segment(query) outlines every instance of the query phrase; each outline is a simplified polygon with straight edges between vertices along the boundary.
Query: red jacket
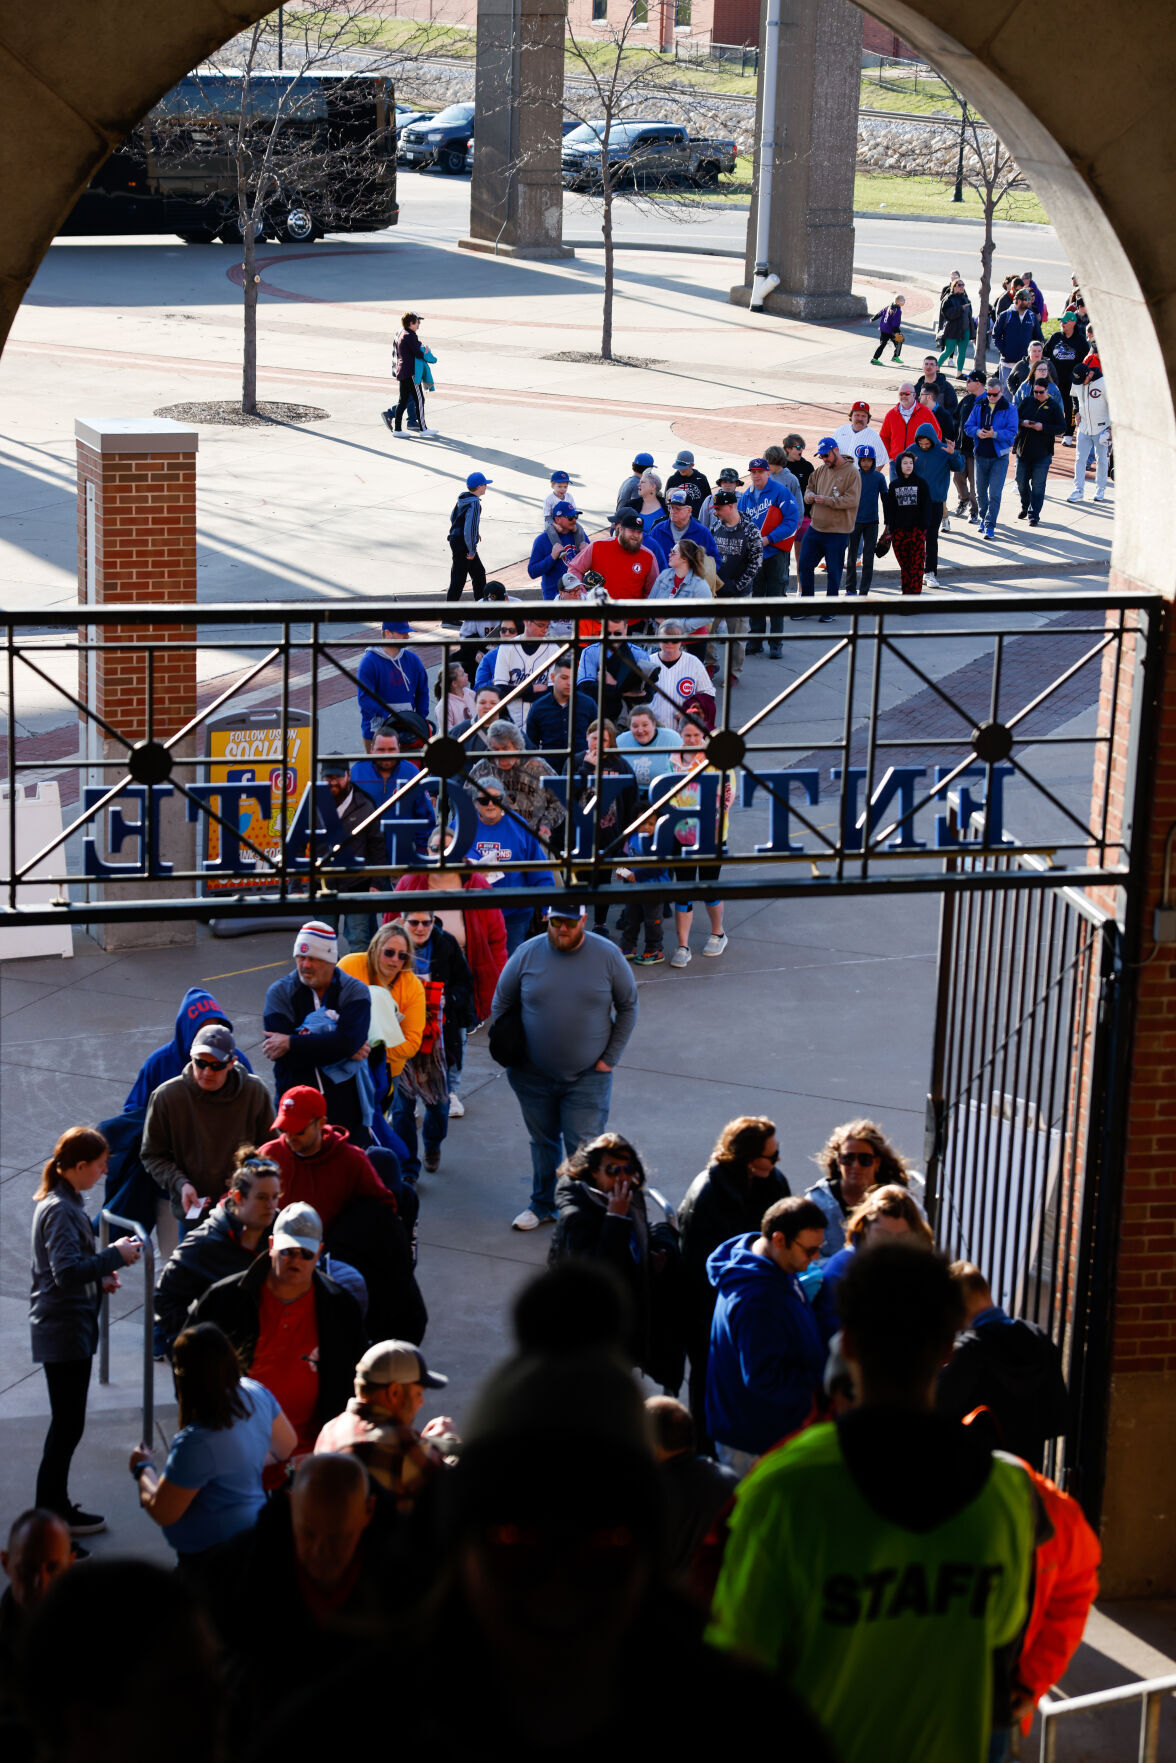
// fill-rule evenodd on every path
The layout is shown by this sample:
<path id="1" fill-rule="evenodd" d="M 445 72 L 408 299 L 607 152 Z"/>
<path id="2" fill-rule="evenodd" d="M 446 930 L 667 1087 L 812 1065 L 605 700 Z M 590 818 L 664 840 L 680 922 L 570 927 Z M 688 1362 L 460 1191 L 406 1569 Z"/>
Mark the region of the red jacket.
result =
<path id="1" fill-rule="evenodd" d="M 1061 1679 L 1082 1640 L 1088 1612 L 1098 1593 L 1098 1570 L 1101 1558 L 1100 1543 L 1077 1502 L 1026 1463 L 1025 1468 L 1053 1526 L 1053 1535 L 1036 1547 L 1033 1597 L 1017 1670 L 1018 1681 L 1036 1700 Z M 1030 1714 L 1022 1723 L 1022 1731 L 1027 1734 L 1033 1721 Z"/>
<path id="2" fill-rule="evenodd" d="M 905 418 L 900 408 L 896 404 L 884 417 L 879 431 L 880 437 L 890 459 L 892 468 L 897 455 L 913 445 L 918 426 L 923 423 L 929 423 L 942 440 L 941 427 L 934 413 L 916 401 L 909 416 Z"/>
<path id="3" fill-rule="evenodd" d="M 474 982 L 475 1002 L 479 1022 L 488 1020 L 497 982 L 507 959 L 505 922 L 501 910 L 494 908 L 471 910 L 465 913 L 466 955 Z M 428 891 L 428 876 L 420 872 L 413 872 L 400 877 L 395 891 Z M 434 890 L 434 909 L 456 909 L 448 891 Z M 490 886 L 482 874 L 473 873 L 463 881 L 463 889 L 485 889 Z"/>
<path id="4" fill-rule="evenodd" d="M 282 1206 L 299 1202 L 311 1205 L 319 1215 L 326 1234 L 351 1200 L 371 1196 L 386 1203 L 395 1211 L 396 1201 L 365 1154 L 351 1143 L 346 1131 L 325 1124 L 322 1147 L 315 1156 L 305 1157 L 293 1153 L 284 1136 L 280 1135 L 260 1148 L 259 1154 L 274 1161 L 282 1171 Z"/>

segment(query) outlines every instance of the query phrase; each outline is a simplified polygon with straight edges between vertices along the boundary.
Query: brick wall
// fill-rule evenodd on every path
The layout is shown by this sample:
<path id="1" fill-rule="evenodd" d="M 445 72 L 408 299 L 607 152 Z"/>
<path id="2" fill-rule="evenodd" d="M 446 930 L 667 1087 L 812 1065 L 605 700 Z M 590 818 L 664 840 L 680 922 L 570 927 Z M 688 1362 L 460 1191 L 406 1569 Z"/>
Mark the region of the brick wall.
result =
<path id="1" fill-rule="evenodd" d="M 194 436 L 191 451 L 103 451 L 79 436 L 77 440 L 79 601 L 87 599 L 87 486 L 92 484 L 96 602 L 192 603 L 196 596 L 195 535 L 196 458 Z M 158 627 L 107 626 L 103 637 L 108 649 L 99 656 L 94 709 L 130 741 L 145 738 L 150 725 L 157 739 L 172 735 L 194 712 L 196 675 L 195 650 L 172 647 L 195 639 L 192 626 Z M 152 715 L 148 709 L 148 673 L 152 679 Z M 122 643 L 135 646 L 135 652 L 110 647 Z"/>

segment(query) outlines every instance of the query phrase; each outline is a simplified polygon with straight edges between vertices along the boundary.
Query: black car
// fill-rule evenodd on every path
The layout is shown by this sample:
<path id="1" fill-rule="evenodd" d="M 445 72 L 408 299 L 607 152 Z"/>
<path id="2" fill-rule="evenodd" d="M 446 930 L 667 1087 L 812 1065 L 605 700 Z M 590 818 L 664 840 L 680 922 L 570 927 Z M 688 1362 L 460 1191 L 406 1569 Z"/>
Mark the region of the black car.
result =
<path id="1" fill-rule="evenodd" d="M 448 106 L 427 121 L 410 125 L 401 131 L 398 144 L 400 161 L 410 166 L 423 167 L 434 165 L 450 173 L 459 173 L 465 169 L 467 148 L 473 134 L 474 105 L 470 102 Z"/>

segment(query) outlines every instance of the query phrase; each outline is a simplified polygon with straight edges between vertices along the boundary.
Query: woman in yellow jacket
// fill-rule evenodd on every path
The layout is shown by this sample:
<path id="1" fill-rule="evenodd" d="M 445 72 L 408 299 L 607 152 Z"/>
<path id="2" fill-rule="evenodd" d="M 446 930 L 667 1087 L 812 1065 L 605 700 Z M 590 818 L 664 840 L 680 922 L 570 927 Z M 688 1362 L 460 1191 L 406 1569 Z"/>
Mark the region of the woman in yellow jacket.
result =
<path id="1" fill-rule="evenodd" d="M 343 971 L 363 981 L 376 995 L 389 994 L 403 1037 L 397 1044 L 386 1044 L 386 1059 L 390 1086 L 384 1110 L 390 1115 L 400 1075 L 406 1063 L 420 1048 L 426 1021 L 426 999 L 423 985 L 413 970 L 412 946 L 407 931 L 400 924 L 384 924 L 376 933 L 365 952 L 350 953 L 342 958 L 339 964 Z M 380 1033 L 381 997 L 374 995 L 370 1040 L 387 1039 Z"/>

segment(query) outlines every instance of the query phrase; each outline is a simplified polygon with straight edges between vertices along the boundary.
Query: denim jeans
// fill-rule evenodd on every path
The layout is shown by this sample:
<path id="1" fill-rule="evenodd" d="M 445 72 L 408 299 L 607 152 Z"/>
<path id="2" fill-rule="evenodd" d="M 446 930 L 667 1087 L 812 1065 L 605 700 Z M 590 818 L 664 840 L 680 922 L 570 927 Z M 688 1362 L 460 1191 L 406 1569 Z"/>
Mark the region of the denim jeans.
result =
<path id="1" fill-rule="evenodd" d="M 1101 494 L 1105 492 L 1108 480 L 1109 442 L 1096 442 L 1095 437 L 1085 434 L 1080 429 L 1075 436 L 1075 466 L 1074 471 L 1075 487 L 1084 494 L 1087 466 L 1093 452 L 1096 468 L 1096 493 Z"/>
<path id="2" fill-rule="evenodd" d="M 336 924 L 346 938 L 350 953 L 365 953 L 378 928 L 376 915 L 368 913 L 352 913 L 344 916 L 340 925 Z"/>
<path id="3" fill-rule="evenodd" d="M 787 591 L 789 556 L 786 552 L 765 548 L 762 564 L 753 582 L 751 592 L 753 597 L 784 597 Z M 770 624 L 770 638 L 778 642 L 783 634 L 783 616 L 773 613 L 767 621 L 764 615 L 752 615 L 749 622 L 751 636 L 754 642 L 762 644 L 766 624 Z"/>
<path id="4" fill-rule="evenodd" d="M 1016 485 L 1020 496 L 1021 506 L 1035 516 L 1039 516 L 1043 505 L 1047 477 L 1051 461 L 1050 454 L 1031 462 L 1019 457 L 1016 470 Z"/>
<path id="5" fill-rule="evenodd" d="M 827 568 L 827 597 L 836 597 L 839 592 L 844 561 L 850 535 L 846 533 L 823 533 L 810 526 L 802 539 L 798 565 L 799 589 L 800 597 L 813 597 L 815 589 L 815 572 L 818 561 L 823 557 Z"/>
<path id="6" fill-rule="evenodd" d="M 613 1074 L 591 1069 L 570 1080 L 552 1078 L 529 1063 L 507 1069 L 508 1081 L 517 1098 L 531 1143 L 533 1185 L 529 1205 L 538 1217 L 554 1217 L 556 1170 L 563 1155 L 570 1156 L 578 1145 L 602 1132 L 607 1124 Z"/>
<path id="7" fill-rule="evenodd" d="M 533 914 L 524 908 L 504 913 L 508 957 L 513 954 L 530 935 Z"/>
<path id="8" fill-rule="evenodd" d="M 415 1115 L 415 1100 L 399 1087 L 393 1109 L 392 1128 L 406 1147 L 407 1157 L 402 1164 L 402 1172 L 405 1179 L 415 1182 L 421 1171 Z M 423 1139 L 426 1149 L 439 1146 L 447 1136 L 449 1116 L 449 1098 L 448 1091 L 442 1103 L 424 1105 Z"/>
<path id="9" fill-rule="evenodd" d="M 977 454 L 975 458 L 977 502 L 981 526 L 993 528 L 999 513 L 1002 494 L 1008 468 L 1008 455 L 990 458 Z"/>

